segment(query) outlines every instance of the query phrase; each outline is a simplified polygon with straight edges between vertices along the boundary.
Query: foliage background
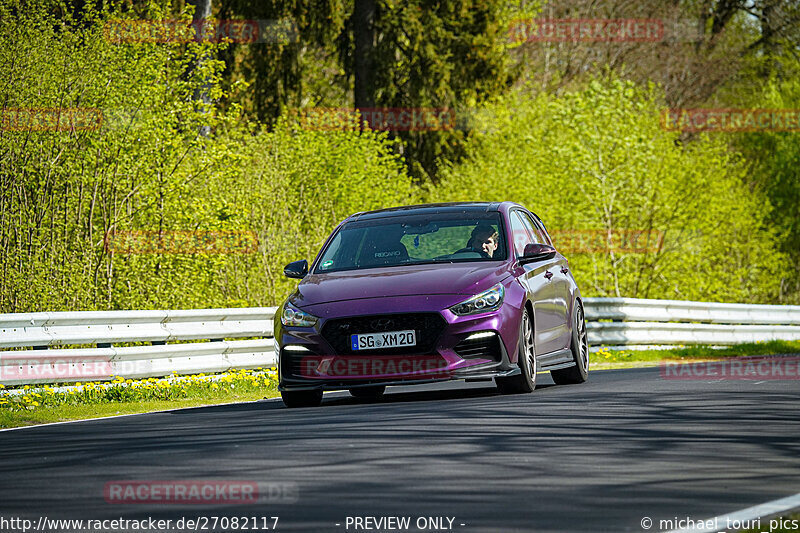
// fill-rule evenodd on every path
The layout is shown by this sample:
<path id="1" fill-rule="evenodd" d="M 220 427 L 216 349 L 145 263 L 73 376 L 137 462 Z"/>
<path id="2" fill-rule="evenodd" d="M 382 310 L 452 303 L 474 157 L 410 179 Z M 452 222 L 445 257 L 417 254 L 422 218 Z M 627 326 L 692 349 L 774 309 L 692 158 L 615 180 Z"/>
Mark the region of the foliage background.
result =
<path id="1" fill-rule="evenodd" d="M 551 230 L 655 229 L 664 233 L 664 248 L 652 253 L 589 253 L 569 255 L 573 270 L 586 296 L 619 296 L 800 304 L 800 225 L 797 133 L 679 135 L 659 127 L 659 111 L 676 103 L 725 107 L 800 107 L 796 60 L 784 46 L 714 71 L 720 78 L 707 79 L 682 101 L 672 75 L 660 79 L 641 65 L 663 52 L 658 48 L 632 48 L 626 63 L 602 62 L 604 49 L 533 48 L 503 43 L 503 27 L 515 14 L 537 12 L 538 6 L 445 1 L 435 17 L 426 16 L 421 3 L 382 2 L 381 43 L 374 93 L 378 104 L 393 106 L 454 106 L 463 119 L 459 131 L 402 135 L 364 131 L 310 131 L 291 119 L 294 107 L 351 105 L 352 63 L 336 54 L 352 55 L 350 2 L 260 5 L 223 1 L 216 12 L 230 18 L 261 8 L 264 17 L 293 17 L 299 24 L 300 42 L 258 48 L 221 44 L 115 44 L 104 38 L 104 22 L 116 18 L 190 18 L 194 7 L 176 3 L 63 4 L 46 0 L 0 0 L 0 102 L 3 112 L 16 108 L 100 108 L 105 122 L 98 131 L 0 131 L 0 312 L 276 305 L 296 283 L 281 276 L 284 263 L 313 255 L 336 224 L 352 212 L 412 203 L 459 200 L 516 200 L 540 215 Z M 125 230 L 254 231 L 259 248 L 252 254 L 112 254 L 103 246 L 106 233 Z M 736 17 L 703 58 L 712 63 L 752 37 L 753 26 Z M 582 57 L 580 75 L 553 58 Z M 458 61 L 472 53 L 480 68 L 460 69 Z M 685 52 L 694 74 L 708 70 Z M 703 51 L 695 41 L 681 44 L 696 55 Z M 690 67 L 671 64 L 679 74 Z"/>
<path id="2" fill-rule="evenodd" d="M 654 88 L 643 88 L 611 76 L 592 81 L 583 89 L 560 97 L 519 95 L 483 109 L 479 119 L 484 132 L 474 136 L 468 148 L 469 158 L 445 172 L 443 182 L 431 192 L 431 196 L 451 200 L 515 198 L 538 214 L 550 230 L 602 230 L 613 235 L 629 229 L 663 234 L 663 245 L 649 252 L 617 252 L 612 244 L 608 250 L 567 254 L 585 295 L 621 296 L 714 301 L 766 301 L 779 292 L 781 279 L 787 275 L 787 260 L 776 248 L 775 234 L 767 217 L 769 202 L 761 195 L 751 193 L 746 186 L 747 168 L 741 156 L 729 151 L 723 139 L 707 134 L 686 147 L 677 143 L 678 133 L 664 130 L 658 120 L 663 107 Z"/>
<path id="3" fill-rule="evenodd" d="M 107 118 L 97 131 L 0 131 L 0 254 L 0 312 L 49 310 L 248 306 L 274 303 L 290 290 L 291 282 L 282 276 L 282 265 L 298 257 L 312 257 L 333 226 L 350 212 L 412 202 L 418 198 L 404 167 L 385 134 L 305 131 L 284 120 L 271 131 L 242 120 L 235 107 L 198 109 L 190 95 L 210 80 L 212 97 L 216 95 L 221 63 L 208 60 L 186 78 L 187 63 L 205 52 L 200 44 L 184 49 L 156 44 L 112 45 L 102 38 L 102 16 L 84 19 L 85 27 L 75 29 L 43 11 L 0 15 L 0 47 L 3 65 L 0 95 L 6 109 L 32 107 L 101 108 Z M 255 231 L 260 244 L 255 254 L 113 254 L 103 244 L 107 232 L 128 230 Z M 202 125 L 210 125 L 214 133 L 207 137 L 198 134 Z"/>

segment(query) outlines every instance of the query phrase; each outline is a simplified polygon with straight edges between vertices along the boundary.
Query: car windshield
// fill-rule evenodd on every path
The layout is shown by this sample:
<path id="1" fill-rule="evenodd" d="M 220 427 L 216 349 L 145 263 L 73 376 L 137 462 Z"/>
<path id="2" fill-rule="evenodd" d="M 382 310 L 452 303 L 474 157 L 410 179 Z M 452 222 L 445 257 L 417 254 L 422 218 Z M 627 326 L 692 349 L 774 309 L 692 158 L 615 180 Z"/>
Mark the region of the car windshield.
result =
<path id="1" fill-rule="evenodd" d="M 505 237 L 499 214 L 495 212 L 462 213 L 452 214 L 399 216 L 350 222 L 340 229 L 324 252 L 316 269 L 317 273 L 385 267 L 413 264 L 482 261 L 501 261 L 506 255 Z"/>

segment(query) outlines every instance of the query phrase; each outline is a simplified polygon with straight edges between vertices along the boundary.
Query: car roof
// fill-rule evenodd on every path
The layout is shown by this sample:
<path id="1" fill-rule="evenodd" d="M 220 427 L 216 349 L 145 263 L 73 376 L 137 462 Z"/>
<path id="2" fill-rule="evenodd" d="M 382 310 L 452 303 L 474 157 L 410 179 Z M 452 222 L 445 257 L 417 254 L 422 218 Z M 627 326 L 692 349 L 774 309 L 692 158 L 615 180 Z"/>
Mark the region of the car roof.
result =
<path id="1" fill-rule="evenodd" d="M 390 208 L 358 213 L 351 215 L 346 221 L 364 220 L 393 217 L 398 216 L 406 216 L 411 214 L 418 215 L 427 215 L 455 213 L 480 212 L 489 212 L 500 211 L 500 207 L 504 204 L 517 205 L 510 202 L 452 202 L 448 203 L 436 203 L 394 207 Z"/>

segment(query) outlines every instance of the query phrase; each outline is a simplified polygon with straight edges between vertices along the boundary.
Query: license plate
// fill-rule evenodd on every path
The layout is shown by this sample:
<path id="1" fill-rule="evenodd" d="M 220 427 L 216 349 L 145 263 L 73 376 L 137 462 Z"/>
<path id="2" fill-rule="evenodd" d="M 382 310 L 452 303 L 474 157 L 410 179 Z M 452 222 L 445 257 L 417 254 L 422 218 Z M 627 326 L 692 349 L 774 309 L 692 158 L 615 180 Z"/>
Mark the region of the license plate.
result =
<path id="1" fill-rule="evenodd" d="M 351 334 L 351 346 L 353 350 L 360 350 L 379 349 L 416 346 L 416 338 L 414 330 L 406 330 L 404 331 L 387 332 L 381 333 L 359 334 Z"/>

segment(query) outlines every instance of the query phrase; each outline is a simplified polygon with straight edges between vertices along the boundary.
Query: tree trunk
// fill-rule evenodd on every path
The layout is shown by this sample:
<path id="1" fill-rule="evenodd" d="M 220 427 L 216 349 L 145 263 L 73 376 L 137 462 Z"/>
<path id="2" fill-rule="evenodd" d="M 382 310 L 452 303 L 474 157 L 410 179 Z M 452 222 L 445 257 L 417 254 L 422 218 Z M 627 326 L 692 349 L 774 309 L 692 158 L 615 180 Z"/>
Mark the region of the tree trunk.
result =
<path id="1" fill-rule="evenodd" d="M 376 0 L 355 0 L 353 16 L 354 48 L 354 104 L 357 109 L 374 107 L 374 78 L 373 59 L 375 40 L 375 30 Z"/>
<path id="2" fill-rule="evenodd" d="M 195 6 L 195 10 L 193 16 L 193 27 L 197 33 L 196 39 L 202 40 L 205 32 L 205 26 L 207 19 L 211 16 L 212 4 L 212 0 L 189 0 L 190 4 Z M 199 104 L 204 105 L 210 102 L 208 94 L 210 83 L 206 82 L 195 90 L 193 94 L 193 100 Z M 187 74 L 187 78 L 190 76 L 193 69 L 199 67 L 206 58 L 204 57 L 198 57 L 195 62 L 195 65 L 189 67 Z M 202 126 L 199 133 L 203 136 L 208 136 L 210 130 L 209 126 Z"/>

